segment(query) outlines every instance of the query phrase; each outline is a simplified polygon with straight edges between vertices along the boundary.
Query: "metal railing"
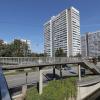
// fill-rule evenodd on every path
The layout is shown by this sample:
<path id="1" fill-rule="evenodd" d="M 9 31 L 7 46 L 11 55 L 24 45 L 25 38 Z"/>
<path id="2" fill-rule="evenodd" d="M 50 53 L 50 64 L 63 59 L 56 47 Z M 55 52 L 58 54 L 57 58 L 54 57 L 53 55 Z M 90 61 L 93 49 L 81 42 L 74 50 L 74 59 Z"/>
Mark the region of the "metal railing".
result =
<path id="1" fill-rule="evenodd" d="M 7 83 L 5 78 L 3 74 L 2 68 L 0 66 L 0 100 L 11 100 L 11 98 L 9 92 Z"/>

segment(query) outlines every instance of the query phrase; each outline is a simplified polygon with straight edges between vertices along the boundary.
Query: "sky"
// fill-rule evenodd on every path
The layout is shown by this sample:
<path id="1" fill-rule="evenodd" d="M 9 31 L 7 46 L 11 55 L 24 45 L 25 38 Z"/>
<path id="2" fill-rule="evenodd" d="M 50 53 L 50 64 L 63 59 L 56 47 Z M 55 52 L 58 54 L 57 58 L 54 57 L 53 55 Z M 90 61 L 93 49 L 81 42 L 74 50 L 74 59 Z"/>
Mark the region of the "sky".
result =
<path id="1" fill-rule="evenodd" d="M 100 29 L 100 0 L 0 0 L 0 39 L 2 39 L 5 41 L 10 42 L 16 38 L 18 39 L 22 39 L 31 40 L 32 50 L 33 52 L 37 52 L 39 53 L 43 52 L 44 48 L 44 37 L 43 28 L 43 24 L 47 21 L 53 16 L 56 15 L 65 9 L 70 7 L 71 5 L 80 11 L 80 21 L 81 35 L 85 33 L 86 32 L 90 32 L 99 31 Z"/>

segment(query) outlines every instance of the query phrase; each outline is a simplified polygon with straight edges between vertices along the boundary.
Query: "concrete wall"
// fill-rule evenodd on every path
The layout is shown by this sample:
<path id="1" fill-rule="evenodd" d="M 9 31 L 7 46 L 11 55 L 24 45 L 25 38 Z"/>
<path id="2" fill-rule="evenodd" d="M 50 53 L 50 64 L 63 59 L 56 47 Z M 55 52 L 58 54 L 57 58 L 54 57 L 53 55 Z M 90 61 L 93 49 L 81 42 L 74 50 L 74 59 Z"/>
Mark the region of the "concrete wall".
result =
<path id="1" fill-rule="evenodd" d="M 97 90 L 100 88 L 100 83 L 96 83 L 98 84 L 95 84 L 91 86 L 82 87 L 78 87 L 78 91 L 77 100 L 82 100 L 92 94 Z"/>
<path id="2" fill-rule="evenodd" d="M 23 95 L 21 94 L 19 95 L 14 96 L 13 95 L 12 100 L 23 100 Z"/>

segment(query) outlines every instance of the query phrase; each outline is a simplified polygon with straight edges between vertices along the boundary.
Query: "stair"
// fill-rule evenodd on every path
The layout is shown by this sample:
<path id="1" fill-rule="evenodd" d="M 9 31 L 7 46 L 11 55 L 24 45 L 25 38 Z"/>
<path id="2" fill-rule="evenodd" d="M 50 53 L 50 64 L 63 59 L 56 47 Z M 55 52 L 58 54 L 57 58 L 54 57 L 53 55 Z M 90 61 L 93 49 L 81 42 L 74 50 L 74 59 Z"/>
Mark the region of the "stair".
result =
<path id="1" fill-rule="evenodd" d="M 85 60 L 83 61 L 83 65 L 81 66 L 85 67 L 84 66 L 88 68 L 86 69 L 90 69 L 94 74 L 100 74 L 100 70 L 96 65 Z"/>

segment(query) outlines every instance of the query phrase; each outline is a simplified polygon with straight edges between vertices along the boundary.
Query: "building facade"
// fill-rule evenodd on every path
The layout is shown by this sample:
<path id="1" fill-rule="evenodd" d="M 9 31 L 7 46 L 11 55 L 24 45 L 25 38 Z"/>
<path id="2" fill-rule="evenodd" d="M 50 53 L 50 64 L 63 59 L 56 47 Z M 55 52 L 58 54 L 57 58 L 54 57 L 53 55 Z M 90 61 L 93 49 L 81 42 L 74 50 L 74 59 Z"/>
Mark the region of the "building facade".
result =
<path id="1" fill-rule="evenodd" d="M 85 33 L 85 35 L 81 37 L 81 42 L 82 56 L 86 57 L 84 56 L 92 57 L 96 57 L 100 56 L 100 31 L 96 32 L 93 32 Z"/>
<path id="2" fill-rule="evenodd" d="M 86 36 L 81 36 L 81 53 L 83 57 L 87 56 L 87 50 L 88 52 L 87 46 L 88 48 L 87 43 L 87 36 L 85 35 Z"/>
<path id="3" fill-rule="evenodd" d="M 30 40 L 20 39 L 15 39 L 9 44 L 14 44 L 12 43 L 19 45 L 18 47 L 20 48 L 20 52 L 23 52 L 23 56 L 30 56 L 31 54 L 31 41 Z"/>
<path id="4" fill-rule="evenodd" d="M 23 44 L 27 44 L 28 48 L 27 51 L 25 48 L 27 47 L 23 47 L 24 57 L 25 56 L 30 56 L 31 52 L 31 41 L 30 40 L 20 39 L 20 41 L 21 41 L 23 46 L 25 45 Z"/>
<path id="5" fill-rule="evenodd" d="M 31 40 L 20 39 L 21 41 L 22 42 L 27 44 L 28 45 L 28 49 L 31 50 Z"/>
<path id="6" fill-rule="evenodd" d="M 52 57 L 55 56 L 55 53 L 57 49 L 62 48 L 63 50 L 66 54 L 66 56 L 74 56 L 81 52 L 80 49 L 80 15 L 78 9 L 77 11 L 74 7 L 70 7 L 72 8 L 66 9 L 60 13 L 56 16 L 54 16 L 50 19 L 52 20 L 50 20 L 44 24 L 44 51 L 47 55 Z"/>

